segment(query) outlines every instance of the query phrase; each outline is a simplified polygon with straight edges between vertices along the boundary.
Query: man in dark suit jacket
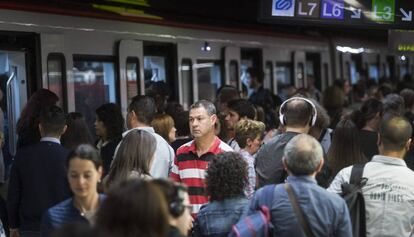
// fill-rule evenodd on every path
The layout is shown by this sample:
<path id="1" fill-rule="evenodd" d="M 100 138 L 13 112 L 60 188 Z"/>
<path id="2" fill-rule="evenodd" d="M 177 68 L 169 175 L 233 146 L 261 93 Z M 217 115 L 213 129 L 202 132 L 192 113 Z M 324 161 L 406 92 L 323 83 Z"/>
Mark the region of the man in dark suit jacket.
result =
<path id="1" fill-rule="evenodd" d="M 62 109 L 56 106 L 53 106 L 42 111 L 39 120 L 39 130 L 42 138 L 39 143 L 19 149 L 16 154 L 13 165 L 11 170 L 7 201 L 8 205 L 10 231 L 11 237 L 40 236 L 40 223 L 42 215 L 47 209 L 70 196 L 70 191 L 66 176 L 66 161 L 69 151 L 60 145 L 60 137 L 66 130 L 66 122 L 65 115 Z"/>

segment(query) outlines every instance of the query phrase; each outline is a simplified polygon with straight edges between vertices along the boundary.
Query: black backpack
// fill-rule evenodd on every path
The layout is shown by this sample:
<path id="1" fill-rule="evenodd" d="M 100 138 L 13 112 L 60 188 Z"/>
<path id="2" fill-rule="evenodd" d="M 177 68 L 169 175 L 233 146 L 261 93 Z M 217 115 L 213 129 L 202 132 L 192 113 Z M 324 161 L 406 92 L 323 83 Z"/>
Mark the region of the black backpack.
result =
<path id="1" fill-rule="evenodd" d="M 342 191 L 342 196 L 348 206 L 350 217 L 352 224 L 352 231 L 354 237 L 366 237 L 366 227 L 365 208 L 365 204 L 364 197 L 362 192 L 362 188 L 367 182 L 367 178 L 362 177 L 365 164 L 357 164 L 352 167 L 351 175 L 349 183 L 345 183 L 341 185 Z"/>

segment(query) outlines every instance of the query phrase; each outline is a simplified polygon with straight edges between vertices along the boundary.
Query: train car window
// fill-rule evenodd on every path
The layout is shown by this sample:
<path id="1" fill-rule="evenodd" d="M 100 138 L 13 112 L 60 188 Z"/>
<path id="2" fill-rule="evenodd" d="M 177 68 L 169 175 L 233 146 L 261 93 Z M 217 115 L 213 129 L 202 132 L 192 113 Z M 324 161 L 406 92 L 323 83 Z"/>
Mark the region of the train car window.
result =
<path id="1" fill-rule="evenodd" d="M 75 105 L 75 110 L 83 114 L 88 125 L 92 130 L 95 119 L 95 110 L 102 104 L 110 102 L 116 103 L 116 91 L 117 75 L 115 71 L 116 66 L 115 61 L 112 57 L 106 57 L 74 56 L 74 65 L 73 69 L 74 77 Z"/>
<path id="2" fill-rule="evenodd" d="M 293 68 L 292 67 L 292 63 L 286 62 L 280 62 L 276 63 L 276 76 L 278 91 L 279 92 L 284 88 L 289 86 L 293 86 L 294 84 L 293 80 L 292 79 L 292 72 Z"/>
<path id="3" fill-rule="evenodd" d="M 147 87 L 150 83 L 151 82 L 162 81 L 166 82 L 166 58 L 162 56 L 144 56 L 144 70 L 145 86 Z"/>
<path id="4" fill-rule="evenodd" d="M 128 57 L 126 63 L 126 70 L 127 88 L 127 92 L 128 104 L 130 103 L 133 97 L 140 93 L 140 88 L 139 67 L 139 59 L 135 57 Z"/>
<path id="5" fill-rule="evenodd" d="M 231 61 L 230 62 L 229 67 L 230 85 L 235 86 L 233 87 L 239 88 L 239 72 L 238 65 L 237 61 L 233 60 Z"/>
<path id="6" fill-rule="evenodd" d="M 269 89 L 269 90 L 273 91 L 273 66 L 271 61 L 267 61 L 265 65 L 264 80 L 263 86 L 265 89 Z"/>
<path id="7" fill-rule="evenodd" d="M 59 97 L 58 106 L 62 107 L 67 112 L 67 108 L 66 73 L 66 63 L 64 55 L 60 53 L 49 53 L 47 59 L 47 85 L 48 89 L 54 92 Z"/>
<path id="8" fill-rule="evenodd" d="M 253 67 L 253 63 L 254 64 L 252 59 L 242 59 L 241 62 L 241 76 L 240 76 L 242 84 L 242 92 L 245 97 L 249 97 L 253 92 L 253 89 L 250 88 L 250 75 L 248 75 L 247 70 L 248 68 Z"/>
<path id="9" fill-rule="evenodd" d="M 222 75 L 221 70 L 220 61 L 208 60 L 197 60 L 197 64 L 195 66 L 197 70 L 198 92 L 199 99 L 207 99 L 213 101 L 215 101 L 216 91 L 222 84 Z"/>
<path id="10" fill-rule="evenodd" d="M 368 69 L 369 75 L 369 79 L 371 80 L 375 80 L 377 83 L 379 79 L 379 70 L 378 65 L 374 64 L 370 64 Z"/>
<path id="11" fill-rule="evenodd" d="M 390 71 L 389 64 L 387 63 L 383 63 L 383 71 L 385 75 L 383 75 L 387 78 L 390 78 Z"/>
<path id="12" fill-rule="evenodd" d="M 400 80 L 403 79 L 404 75 L 408 73 L 408 64 L 404 62 L 400 62 L 402 63 L 399 66 L 399 76 Z"/>
<path id="13" fill-rule="evenodd" d="M 359 78 L 359 74 L 357 72 L 356 67 L 357 69 L 356 63 L 355 61 L 351 61 L 350 68 L 350 72 L 351 84 L 356 84 L 358 82 Z"/>
<path id="14" fill-rule="evenodd" d="M 306 63 L 306 75 L 308 75 L 314 77 L 315 77 L 314 66 L 314 62 L 310 60 L 307 60 Z"/>
<path id="15" fill-rule="evenodd" d="M 192 67 L 192 63 L 190 59 L 183 59 L 181 63 L 180 72 L 181 72 L 182 86 L 182 99 L 183 107 L 186 109 L 190 108 L 189 107 L 193 102 L 193 92 Z"/>

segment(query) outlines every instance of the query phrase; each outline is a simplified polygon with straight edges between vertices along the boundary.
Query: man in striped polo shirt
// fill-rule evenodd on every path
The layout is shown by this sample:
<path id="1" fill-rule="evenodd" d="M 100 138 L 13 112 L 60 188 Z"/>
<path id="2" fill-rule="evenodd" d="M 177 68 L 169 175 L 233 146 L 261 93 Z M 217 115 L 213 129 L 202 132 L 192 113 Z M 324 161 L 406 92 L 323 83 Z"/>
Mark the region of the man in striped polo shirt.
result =
<path id="1" fill-rule="evenodd" d="M 175 181 L 183 183 L 187 185 L 190 198 L 190 203 L 192 206 L 192 214 L 194 218 L 202 205 L 208 202 L 208 197 L 205 191 L 205 174 L 209 162 L 216 154 L 227 151 L 232 151 L 232 148 L 215 136 L 214 126 L 217 120 L 216 109 L 212 102 L 205 100 L 201 100 L 191 105 L 189 113 L 189 124 L 191 133 L 194 139 L 191 141 L 181 146 L 177 151 L 173 167 L 169 177 Z"/>

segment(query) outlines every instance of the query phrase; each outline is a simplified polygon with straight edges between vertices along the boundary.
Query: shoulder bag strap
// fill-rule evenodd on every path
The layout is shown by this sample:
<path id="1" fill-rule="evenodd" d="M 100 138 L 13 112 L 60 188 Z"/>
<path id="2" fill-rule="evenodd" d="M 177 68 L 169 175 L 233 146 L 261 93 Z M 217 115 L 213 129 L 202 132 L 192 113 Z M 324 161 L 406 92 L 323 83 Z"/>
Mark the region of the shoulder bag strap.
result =
<path id="1" fill-rule="evenodd" d="M 359 164 L 353 165 L 351 172 L 350 181 L 349 183 L 352 184 L 360 184 L 361 180 L 362 180 L 363 172 L 365 164 L 365 163 L 363 164 Z"/>
<path id="2" fill-rule="evenodd" d="M 295 214 L 298 220 L 301 225 L 304 232 L 307 237 L 314 237 L 314 235 L 311 230 L 308 222 L 304 215 L 302 210 L 300 207 L 293 190 L 292 190 L 291 186 L 287 183 L 285 183 L 284 186 L 287 192 L 288 196 L 289 199 L 293 208 Z"/>

